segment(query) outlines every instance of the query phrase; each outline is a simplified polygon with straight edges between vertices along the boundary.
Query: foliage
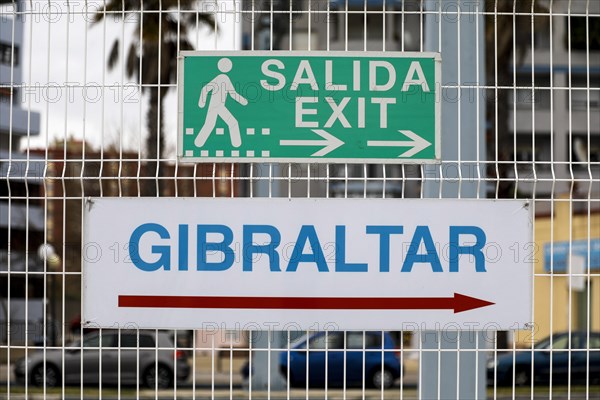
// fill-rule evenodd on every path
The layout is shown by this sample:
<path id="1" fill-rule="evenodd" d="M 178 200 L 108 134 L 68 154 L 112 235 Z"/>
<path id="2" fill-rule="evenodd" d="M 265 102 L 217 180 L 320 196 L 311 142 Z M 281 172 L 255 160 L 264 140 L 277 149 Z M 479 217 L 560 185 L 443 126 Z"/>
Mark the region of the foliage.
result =
<path id="1" fill-rule="evenodd" d="M 146 141 L 146 155 L 149 160 L 146 170 L 151 177 L 162 177 L 160 160 L 164 150 L 163 119 L 163 100 L 172 83 L 177 81 L 177 57 L 180 51 L 194 49 L 188 38 L 189 31 L 202 25 L 215 29 L 216 23 L 212 15 L 198 10 L 201 4 L 196 0 L 108 0 L 95 15 L 93 21 L 94 25 L 109 18 L 136 23 L 124 60 L 126 75 L 137 79 L 142 85 L 142 90 L 149 93 L 149 106 L 146 119 L 148 134 Z M 114 68 L 124 45 L 117 38 L 112 45 L 108 58 L 108 68 Z M 154 196 L 159 192 L 158 182 L 154 185 L 146 185 L 145 195 Z"/>

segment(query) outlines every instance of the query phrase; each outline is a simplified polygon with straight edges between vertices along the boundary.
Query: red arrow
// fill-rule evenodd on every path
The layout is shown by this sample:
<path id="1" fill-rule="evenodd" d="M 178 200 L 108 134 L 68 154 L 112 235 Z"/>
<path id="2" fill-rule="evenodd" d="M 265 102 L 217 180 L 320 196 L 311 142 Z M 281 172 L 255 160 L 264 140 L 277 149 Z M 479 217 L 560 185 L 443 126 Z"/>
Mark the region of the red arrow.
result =
<path id="1" fill-rule="evenodd" d="M 457 313 L 496 304 L 488 301 L 456 293 L 451 297 L 422 297 L 390 298 L 322 297 L 231 297 L 209 296 L 158 296 L 136 295 L 118 295 L 118 307 L 145 308 L 197 308 L 220 309 L 306 309 L 323 310 L 327 309 L 344 310 L 452 310 Z"/>

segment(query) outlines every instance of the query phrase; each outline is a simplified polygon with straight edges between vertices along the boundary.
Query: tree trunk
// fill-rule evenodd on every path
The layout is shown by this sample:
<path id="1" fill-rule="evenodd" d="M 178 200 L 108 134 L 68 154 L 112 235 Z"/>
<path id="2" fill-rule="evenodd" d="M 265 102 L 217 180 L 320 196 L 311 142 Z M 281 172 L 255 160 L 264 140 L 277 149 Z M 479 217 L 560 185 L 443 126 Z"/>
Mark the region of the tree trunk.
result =
<path id="1" fill-rule="evenodd" d="M 147 116 L 147 125 L 148 135 L 146 141 L 146 149 L 148 161 L 146 165 L 146 172 L 145 176 L 149 178 L 143 184 L 143 191 L 145 196 L 150 196 L 154 197 L 161 194 L 161 190 L 163 183 L 160 179 L 163 174 L 160 158 L 162 157 L 164 149 L 163 124 L 163 109 L 162 104 L 165 92 L 164 90 L 159 93 L 158 87 L 150 87 L 150 100 Z"/>

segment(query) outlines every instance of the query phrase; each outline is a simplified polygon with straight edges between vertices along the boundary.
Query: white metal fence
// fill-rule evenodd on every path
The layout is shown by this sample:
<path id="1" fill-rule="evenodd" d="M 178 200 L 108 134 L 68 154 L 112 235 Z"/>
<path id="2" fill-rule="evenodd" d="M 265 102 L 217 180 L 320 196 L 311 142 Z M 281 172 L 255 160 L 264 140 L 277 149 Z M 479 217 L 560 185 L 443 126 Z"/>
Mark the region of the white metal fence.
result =
<path id="1" fill-rule="evenodd" d="M 147 0 L 33 1 L 0 1 L 0 305 L 0 397 L 119 398 L 137 397 L 162 398 L 385 398 L 600 398 L 600 51 L 600 2 L 593 0 L 482 1 L 321 0 L 221 1 Z M 82 289 L 81 266 L 85 253 L 81 233 L 83 201 L 88 196 L 234 197 L 529 198 L 534 206 L 534 243 L 524 243 L 507 250 L 531 260 L 533 299 L 530 331 L 439 333 L 432 345 L 420 331 L 378 332 L 329 332 L 325 335 L 257 326 L 233 331 L 210 325 L 195 331 L 141 331 L 125 327 L 115 330 L 84 330 L 80 323 Z M 442 163 L 436 165 L 314 164 L 180 164 L 176 157 L 176 56 L 181 49 L 226 50 L 433 51 L 442 53 Z M 397 354 L 401 361 L 401 376 L 387 389 L 384 362 L 367 372 L 374 355 L 380 359 Z M 299 353 L 308 353 L 301 380 L 290 361 L 293 346 L 302 335 L 314 335 Z M 310 362 L 309 358 L 341 356 L 341 364 Z M 341 385 L 332 381 L 341 368 Z"/>

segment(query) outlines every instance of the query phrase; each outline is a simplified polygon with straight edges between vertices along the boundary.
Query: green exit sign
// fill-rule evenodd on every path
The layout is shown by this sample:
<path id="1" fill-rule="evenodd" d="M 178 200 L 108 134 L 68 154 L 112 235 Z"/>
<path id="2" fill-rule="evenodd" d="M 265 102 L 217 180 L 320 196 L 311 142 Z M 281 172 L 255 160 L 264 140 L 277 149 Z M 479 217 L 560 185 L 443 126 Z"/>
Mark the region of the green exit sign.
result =
<path id="1" fill-rule="evenodd" d="M 380 163 L 431 163 L 440 161 L 440 53 L 358 52 L 182 52 L 179 58 L 178 101 L 178 156 L 181 161 L 200 162 L 273 162 Z"/>

